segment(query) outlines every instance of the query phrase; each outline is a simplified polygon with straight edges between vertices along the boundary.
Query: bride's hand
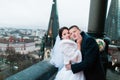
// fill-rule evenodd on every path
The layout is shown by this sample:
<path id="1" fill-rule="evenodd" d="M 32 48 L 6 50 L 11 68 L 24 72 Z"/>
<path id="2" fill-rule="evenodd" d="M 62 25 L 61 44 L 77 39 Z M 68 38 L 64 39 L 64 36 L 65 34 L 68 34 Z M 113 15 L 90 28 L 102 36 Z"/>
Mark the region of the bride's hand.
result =
<path id="1" fill-rule="evenodd" d="M 67 70 L 71 70 L 71 61 L 69 61 L 69 63 L 65 65 L 66 69 Z"/>
<path id="2" fill-rule="evenodd" d="M 80 36 L 78 40 L 77 38 L 76 44 L 77 42 L 78 50 L 82 50 L 81 49 L 82 37 Z"/>
<path id="3" fill-rule="evenodd" d="M 82 40 L 82 36 L 80 35 L 76 42 L 77 44 L 81 44 Z"/>
<path id="4" fill-rule="evenodd" d="M 67 64 L 65 65 L 66 69 L 67 70 L 71 70 L 71 64 Z"/>

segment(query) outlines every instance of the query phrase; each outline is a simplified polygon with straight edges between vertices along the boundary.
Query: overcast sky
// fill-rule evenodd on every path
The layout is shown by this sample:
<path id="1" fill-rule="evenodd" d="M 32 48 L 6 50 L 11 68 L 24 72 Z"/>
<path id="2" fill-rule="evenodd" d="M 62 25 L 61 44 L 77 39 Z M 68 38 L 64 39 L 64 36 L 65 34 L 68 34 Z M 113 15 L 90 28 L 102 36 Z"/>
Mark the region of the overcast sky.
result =
<path id="1" fill-rule="evenodd" d="M 11 27 L 16 26 L 30 28 L 35 28 L 35 26 L 41 26 L 41 28 L 47 29 L 49 21 L 52 5 L 52 1 L 54 0 L 0 0 L 0 27 L 4 26 Z M 78 25 L 81 28 L 85 30 L 87 30 L 88 23 L 89 9 L 90 4 L 90 0 L 57 0 L 57 5 L 59 21 L 60 27 L 64 26 L 68 26 L 68 27 L 74 24 Z M 37 28 L 39 27 L 36 27 Z"/>

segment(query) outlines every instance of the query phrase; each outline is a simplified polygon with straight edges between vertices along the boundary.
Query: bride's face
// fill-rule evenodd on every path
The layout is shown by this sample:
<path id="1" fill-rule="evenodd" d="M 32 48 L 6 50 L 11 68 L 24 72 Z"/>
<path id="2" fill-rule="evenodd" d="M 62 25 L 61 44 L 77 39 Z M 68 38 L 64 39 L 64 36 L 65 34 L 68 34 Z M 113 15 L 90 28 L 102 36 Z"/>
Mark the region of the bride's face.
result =
<path id="1" fill-rule="evenodd" d="M 62 33 L 62 39 L 70 39 L 69 31 L 66 29 L 64 29 Z"/>

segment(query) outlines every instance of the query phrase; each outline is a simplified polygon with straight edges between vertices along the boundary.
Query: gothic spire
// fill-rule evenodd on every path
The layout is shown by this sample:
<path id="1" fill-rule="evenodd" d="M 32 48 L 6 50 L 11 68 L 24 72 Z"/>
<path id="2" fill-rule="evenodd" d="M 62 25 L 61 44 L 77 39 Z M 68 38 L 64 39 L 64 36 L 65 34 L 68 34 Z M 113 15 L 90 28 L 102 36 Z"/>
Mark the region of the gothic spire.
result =
<path id="1" fill-rule="evenodd" d="M 56 0 L 53 0 L 52 8 L 49 22 L 48 29 L 47 36 L 52 38 L 53 40 L 53 44 L 54 44 L 57 34 L 58 36 L 59 23 L 57 9 L 57 5 Z"/>

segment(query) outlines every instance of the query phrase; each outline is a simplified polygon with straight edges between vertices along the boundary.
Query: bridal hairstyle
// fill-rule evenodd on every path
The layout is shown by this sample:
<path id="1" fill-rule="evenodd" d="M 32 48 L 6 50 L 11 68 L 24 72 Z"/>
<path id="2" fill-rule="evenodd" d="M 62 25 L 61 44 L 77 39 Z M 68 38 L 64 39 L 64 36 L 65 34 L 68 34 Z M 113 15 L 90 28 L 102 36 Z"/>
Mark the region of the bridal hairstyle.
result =
<path id="1" fill-rule="evenodd" d="M 62 41 L 62 33 L 65 29 L 70 30 L 68 28 L 64 26 L 65 27 L 60 28 L 59 31 L 59 36 Z"/>

